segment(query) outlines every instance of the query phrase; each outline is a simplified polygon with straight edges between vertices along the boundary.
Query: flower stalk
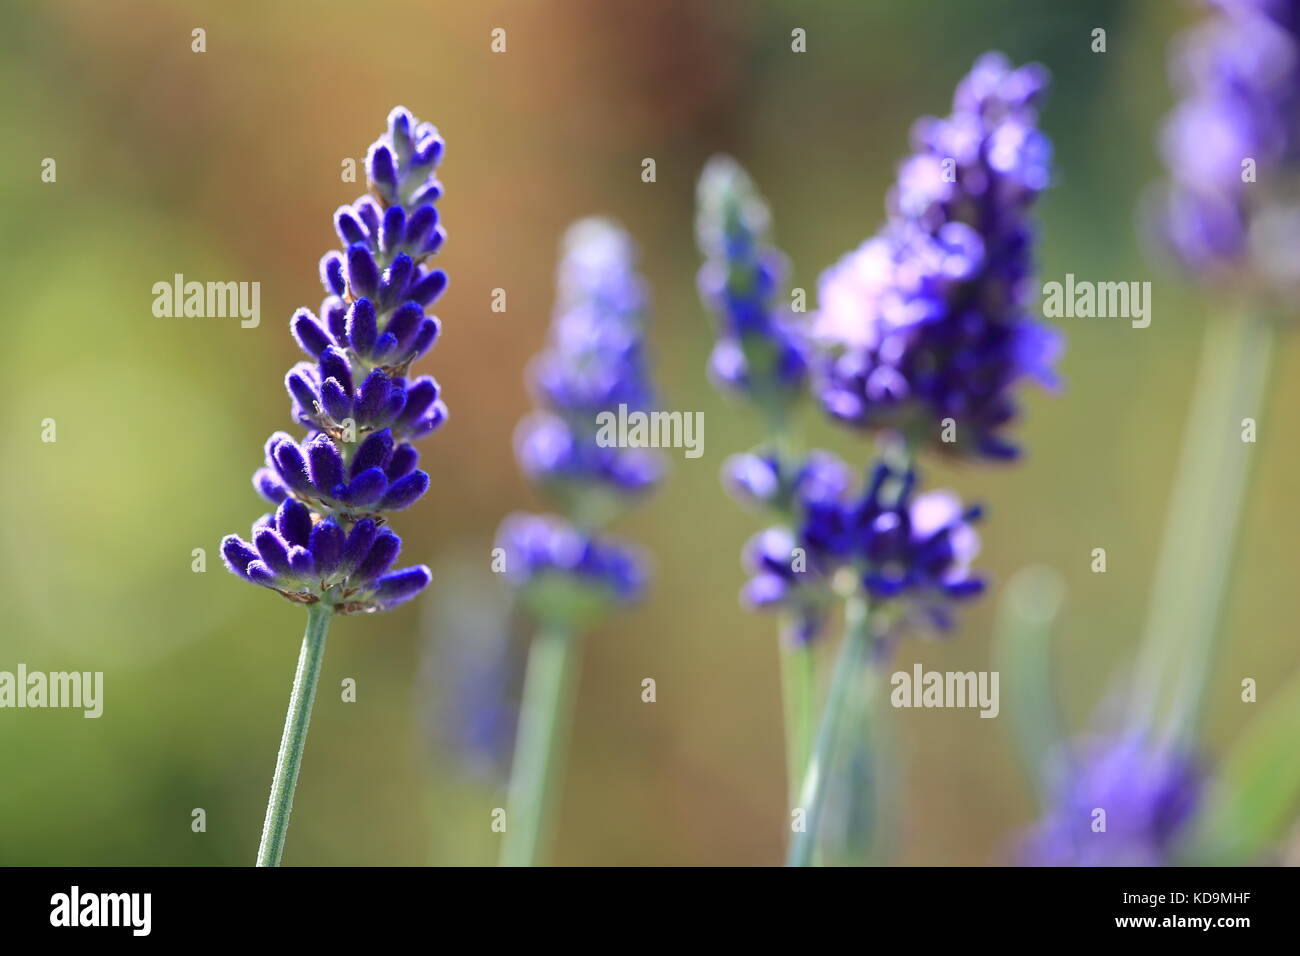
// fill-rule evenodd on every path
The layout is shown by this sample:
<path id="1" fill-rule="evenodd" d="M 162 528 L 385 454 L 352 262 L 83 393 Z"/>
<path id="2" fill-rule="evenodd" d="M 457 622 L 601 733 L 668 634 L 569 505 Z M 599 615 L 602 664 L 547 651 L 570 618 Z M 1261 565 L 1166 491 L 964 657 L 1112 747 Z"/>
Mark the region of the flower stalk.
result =
<path id="1" fill-rule="evenodd" d="M 260 867 L 280 865 L 315 696 L 323 661 L 327 635 L 334 611 L 328 605 L 317 603 L 309 607 L 307 624 L 299 656 L 271 789 L 256 865 Z"/>
<path id="2" fill-rule="evenodd" d="M 503 866 L 535 866 L 545 857 L 555 821 L 557 783 L 562 774 L 574 707 L 574 691 L 578 661 L 577 637 L 572 628 L 557 621 L 542 625 L 530 648 L 509 791 L 507 823 L 500 861 Z"/>
<path id="3" fill-rule="evenodd" d="M 845 633 L 836 662 L 826 703 L 817 731 L 815 744 L 806 768 L 799 794 L 800 807 L 803 811 L 802 826 L 795 829 L 787 858 L 788 866 L 813 866 L 822 815 L 825 806 L 835 748 L 840 738 L 842 721 L 855 683 L 863 678 L 864 667 L 870 659 L 871 637 L 871 615 L 866 601 L 860 597 L 853 597 L 847 601 L 845 612 Z"/>

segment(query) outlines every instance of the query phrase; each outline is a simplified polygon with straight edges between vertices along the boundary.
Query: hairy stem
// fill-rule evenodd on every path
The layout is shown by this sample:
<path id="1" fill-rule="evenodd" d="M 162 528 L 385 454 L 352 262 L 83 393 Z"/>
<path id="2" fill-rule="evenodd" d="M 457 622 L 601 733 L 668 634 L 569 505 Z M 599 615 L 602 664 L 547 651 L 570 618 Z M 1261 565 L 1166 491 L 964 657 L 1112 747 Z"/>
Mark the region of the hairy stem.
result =
<path id="1" fill-rule="evenodd" d="M 323 659 L 326 639 L 333 612 L 332 607 L 319 602 L 309 606 L 307 625 L 298 661 L 257 858 L 257 866 L 276 866 L 280 865 L 315 694 Z"/>

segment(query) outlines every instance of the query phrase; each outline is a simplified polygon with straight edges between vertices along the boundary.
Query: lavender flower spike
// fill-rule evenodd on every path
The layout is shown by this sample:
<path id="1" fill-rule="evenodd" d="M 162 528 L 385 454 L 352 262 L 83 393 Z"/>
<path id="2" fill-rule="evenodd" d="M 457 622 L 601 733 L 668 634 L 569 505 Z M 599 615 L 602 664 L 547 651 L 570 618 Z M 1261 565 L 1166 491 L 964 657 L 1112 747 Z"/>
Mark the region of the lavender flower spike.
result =
<path id="1" fill-rule="evenodd" d="M 916 153 L 903 163 L 887 204 L 888 222 L 880 232 L 823 274 L 813 332 L 828 355 L 818 366 L 816 392 L 831 417 L 856 428 L 899 432 L 910 442 L 969 457 L 1007 459 L 1019 453 L 1004 431 L 1016 416 L 1015 386 L 1024 378 L 1050 386 L 1056 381 L 1053 366 L 1061 350 L 1060 336 L 1030 316 L 1033 231 L 1028 211 L 1050 180 L 1050 142 L 1037 128 L 1036 107 L 1048 82 L 1044 69 L 1033 65 L 1013 69 L 1003 56 L 992 53 L 982 56 L 955 91 L 952 116 L 919 120 L 912 133 Z"/>
<path id="2" fill-rule="evenodd" d="M 1289 0 L 1223 0 L 1210 6 L 1211 16 L 1177 39 L 1171 59 L 1171 75 L 1182 98 L 1164 125 L 1160 145 L 1169 173 L 1168 183 L 1153 196 L 1154 227 L 1164 246 L 1187 271 L 1203 279 L 1262 285 L 1266 291 L 1291 292 L 1300 280 L 1295 254 L 1300 241 L 1300 209 L 1292 200 L 1300 162 L 1300 7 Z"/>
<path id="3" fill-rule="evenodd" d="M 336 211 L 333 224 L 345 249 L 325 255 L 320 274 L 328 295 L 318 315 L 302 308 L 290 320 L 291 333 L 310 361 L 298 363 L 285 377 L 293 420 L 307 431 L 301 442 L 285 432 L 274 433 L 265 445 L 265 465 L 254 474 L 253 487 L 277 508 L 254 524 L 250 541 L 231 534 L 221 542 L 222 558 L 232 574 L 308 607 L 309 617 L 258 856 L 258 865 L 279 865 L 326 636 L 333 614 L 385 611 L 415 597 L 431 582 L 425 566 L 393 570 L 402 542 L 384 523 L 385 513 L 405 509 L 422 497 L 430 482 L 411 443 L 435 430 L 447 418 L 436 381 L 427 376 L 408 380 L 409 366 L 436 342 L 440 321 L 424 311 L 446 287 L 446 273 L 427 265 L 445 239 L 435 204 L 443 189 L 433 173 L 444 151 L 438 131 L 398 106 L 388 116 L 388 129 L 368 151 L 367 176 L 371 193 Z"/>
<path id="4" fill-rule="evenodd" d="M 590 218 L 573 225 L 565 237 L 558 279 L 558 300 L 547 347 L 531 367 L 532 381 L 539 409 L 520 424 L 515 449 L 523 472 L 557 500 L 564 515 L 512 514 L 500 525 L 496 556 L 524 606 L 538 622 L 538 632 L 530 649 L 508 799 L 509 826 L 502 850 L 502 865 L 535 865 L 543 856 L 554 802 L 553 783 L 563 741 L 563 723 L 572 706 L 572 682 L 579 632 L 610 609 L 633 602 L 645 586 L 644 560 L 632 546 L 602 532 L 603 526 L 657 482 L 661 470 L 656 456 L 642 449 L 618 447 L 598 440 L 598 415 L 626 406 L 632 410 L 647 410 L 654 401 L 644 337 L 646 286 L 635 270 L 635 251 L 630 237 L 610 221 Z"/>
<path id="5" fill-rule="evenodd" d="M 701 297 L 718 318 L 718 339 L 709 361 L 710 376 L 720 389 L 748 397 L 778 421 L 785 416 L 786 406 L 801 396 L 808 372 L 807 348 L 788 308 L 777 304 L 787 266 L 781 253 L 768 244 L 771 213 L 744 170 L 731 157 L 717 156 L 710 160 L 701 175 L 697 192 L 697 241 L 706 259 L 698 278 Z"/>

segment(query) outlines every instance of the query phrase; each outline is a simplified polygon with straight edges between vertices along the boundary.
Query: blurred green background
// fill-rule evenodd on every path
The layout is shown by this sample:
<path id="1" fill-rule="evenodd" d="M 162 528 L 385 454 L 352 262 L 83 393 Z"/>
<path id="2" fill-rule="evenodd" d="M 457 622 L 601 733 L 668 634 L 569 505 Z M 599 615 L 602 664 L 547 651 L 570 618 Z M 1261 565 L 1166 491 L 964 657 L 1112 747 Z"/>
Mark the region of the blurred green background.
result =
<path id="1" fill-rule="evenodd" d="M 1140 331 L 1119 320 L 1065 319 L 1064 391 L 1028 396 L 1022 466 L 932 470 L 931 482 L 988 502 L 981 564 L 997 585 L 1030 562 L 1057 567 L 1069 586 L 1058 636 L 1062 701 L 1080 726 L 1139 635 L 1208 300 L 1145 256 L 1135 230 L 1135 203 L 1159 172 L 1154 130 L 1172 100 L 1165 80 L 1165 42 L 1197 13 L 1191 5 L 1011 0 L 909 2 L 494 0 L 476 3 L 7 3 L 0 15 L 0 191 L 7 391 L 4 407 L 0 669 L 104 671 L 105 716 L 87 721 L 76 711 L 0 710 L 0 864 L 251 864 L 305 614 L 227 575 L 216 544 L 264 511 L 248 482 L 267 434 L 289 424 L 281 375 L 299 356 L 286 328 L 294 307 L 319 304 L 318 257 L 336 244 L 329 217 L 362 188 L 339 180 L 342 159 L 361 156 L 398 102 L 439 126 L 446 139 L 444 339 L 419 368 L 442 381 L 452 422 L 422 448 L 433 490 L 397 523 L 409 559 L 435 565 L 435 582 L 423 600 L 386 616 L 341 619 L 332 632 L 286 853 L 286 864 L 493 863 L 490 811 L 505 801 L 501 781 L 469 769 L 431 728 L 450 677 L 427 659 L 432 631 L 459 620 L 500 627 L 502 590 L 486 571 L 495 525 L 507 511 L 545 507 L 512 462 L 511 429 L 530 405 L 521 371 L 546 334 L 558 237 L 572 219 L 598 212 L 618 217 L 639 241 L 655 304 L 651 334 L 666 405 L 706 413 L 706 455 L 692 462 L 675 455 L 667 486 L 619 526 L 656 555 L 654 589 L 643 605 L 588 637 L 555 859 L 562 864 L 766 864 L 780 861 L 786 813 L 774 620 L 740 609 L 738 548 L 757 523 L 723 496 L 716 476 L 724 457 L 758 440 L 754 419 L 718 397 L 703 375 L 713 330 L 694 293 L 693 186 L 702 162 L 719 149 L 736 154 L 768 196 L 796 284 L 814 293 L 818 272 L 875 230 L 914 117 L 947 112 L 953 85 L 986 48 L 1047 64 L 1056 82 L 1042 121 L 1057 147 L 1057 185 L 1042 201 L 1041 277 L 1154 281 L 1154 323 Z M 1287 436 L 1300 393 L 1295 341 L 1284 340 L 1262 434 L 1208 722 L 1208 749 L 1218 752 L 1254 713 L 1237 701 L 1240 677 L 1256 676 L 1263 694 L 1298 666 L 1294 500 L 1300 453 Z M 995 863 L 1032 812 L 1005 723 L 964 711 L 897 711 L 903 804 L 898 861 L 915 865 Z M 243 330 L 235 319 L 155 319 L 150 287 L 178 273 L 198 281 L 260 281 L 262 326 Z M 905 644 L 900 668 L 989 669 L 994 600 L 969 608 L 953 642 Z M 861 462 L 869 449 L 805 408 L 810 439 Z M 1108 549 L 1108 574 L 1089 572 L 1092 548 Z M 489 52 L 491 28 L 507 29 L 507 53 Z M 1090 52 L 1090 31 L 1107 28 L 1109 52 Z M 493 288 L 508 289 L 508 313 L 489 311 Z M 658 703 L 641 703 L 640 680 L 657 679 Z M 641 183 L 641 158 L 656 158 L 658 182 Z M 807 30 L 807 53 L 790 52 L 792 28 Z M 191 549 L 207 548 L 207 573 L 191 571 Z M 57 159 L 57 183 L 40 182 L 43 158 Z M 42 419 L 57 420 L 57 443 L 40 442 Z M 190 52 L 193 28 L 207 30 L 207 53 Z M 357 702 L 339 700 L 345 677 L 357 680 Z M 195 807 L 207 810 L 207 832 L 190 831 Z"/>

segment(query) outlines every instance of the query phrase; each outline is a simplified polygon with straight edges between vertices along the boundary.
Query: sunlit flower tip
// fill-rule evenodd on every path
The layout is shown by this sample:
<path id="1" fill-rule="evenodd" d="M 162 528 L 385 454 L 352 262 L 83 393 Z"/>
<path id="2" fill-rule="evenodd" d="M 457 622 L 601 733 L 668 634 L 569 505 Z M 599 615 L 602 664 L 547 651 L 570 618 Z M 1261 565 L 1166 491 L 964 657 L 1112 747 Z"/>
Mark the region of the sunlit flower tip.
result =
<path id="1" fill-rule="evenodd" d="M 416 121 L 407 110 L 399 108 L 390 113 L 389 129 L 369 149 L 366 162 L 367 176 L 375 193 L 388 205 L 399 204 L 409 206 L 434 201 L 441 196 L 441 186 L 431 174 L 442 158 L 444 143 L 436 128 L 430 124 Z"/>
<path id="2" fill-rule="evenodd" d="M 348 343 L 359 355 L 370 355 L 378 336 L 378 332 L 374 307 L 370 300 L 364 297 L 357 300 L 348 308 L 345 318 L 345 330 Z"/>
<path id="3" fill-rule="evenodd" d="M 249 579 L 247 569 L 250 563 L 260 559 L 254 547 L 236 535 L 228 535 L 221 541 L 221 552 L 224 564 L 231 572 L 245 579 Z"/>
<path id="4" fill-rule="evenodd" d="M 291 439 L 285 438 L 275 444 L 268 464 L 272 466 L 283 485 L 291 491 L 299 493 L 308 493 L 312 491 L 312 483 L 308 475 L 307 461 L 298 445 Z"/>
<path id="5" fill-rule="evenodd" d="M 331 251 L 323 256 L 320 262 L 320 273 L 322 284 L 328 294 L 341 297 L 347 293 L 347 285 L 345 277 L 344 262 L 342 255 L 336 251 Z"/>
<path id="6" fill-rule="evenodd" d="M 889 220 L 880 232 L 823 273 L 819 283 L 819 307 L 811 328 L 824 354 L 816 365 L 818 398 L 832 418 L 861 429 L 897 431 L 943 452 L 975 458 L 1012 458 L 1018 451 L 1004 433 L 1018 415 L 1016 388 L 1025 379 L 1052 386 L 1062 338 L 1031 317 L 1029 297 L 1034 239 L 1030 208 L 1050 179 L 1050 143 L 1037 128 L 1036 106 L 1046 83 L 1046 73 L 1037 66 L 1013 68 L 1003 56 L 992 54 L 981 58 L 958 87 L 951 117 L 922 119 L 912 133 L 917 153 L 903 164 L 888 201 Z"/>
<path id="7" fill-rule="evenodd" d="M 268 467 L 258 468 L 252 477 L 253 485 L 256 491 L 273 505 L 277 505 L 286 499 L 289 493 L 284 484 L 273 470 Z"/>
<path id="8" fill-rule="evenodd" d="M 331 335 L 309 309 L 298 309 L 291 318 L 291 333 L 299 346 L 311 359 L 318 359 L 322 351 L 335 343 Z"/>

